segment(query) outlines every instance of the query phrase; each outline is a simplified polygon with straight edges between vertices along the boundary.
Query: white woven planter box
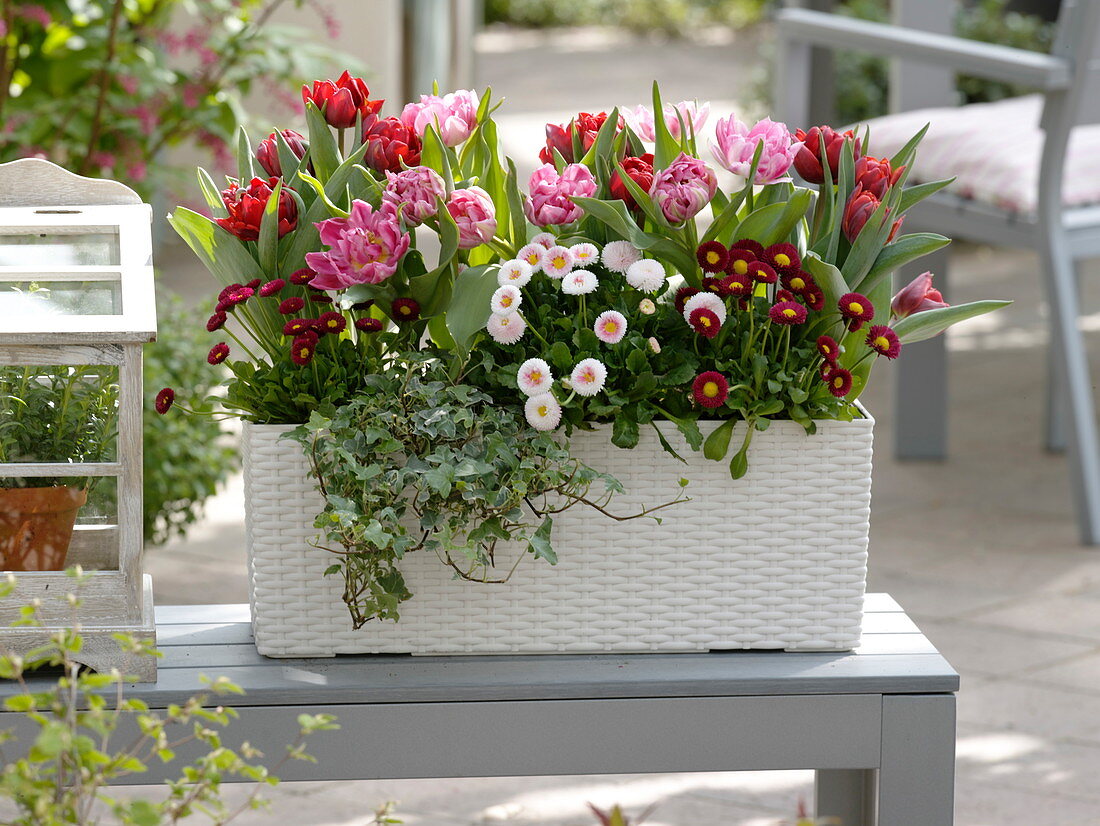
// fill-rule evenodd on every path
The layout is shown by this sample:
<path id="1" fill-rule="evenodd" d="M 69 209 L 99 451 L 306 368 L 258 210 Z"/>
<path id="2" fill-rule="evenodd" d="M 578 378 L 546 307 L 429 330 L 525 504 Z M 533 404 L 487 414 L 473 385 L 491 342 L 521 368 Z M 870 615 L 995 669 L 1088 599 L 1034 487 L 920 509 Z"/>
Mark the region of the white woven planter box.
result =
<path id="1" fill-rule="evenodd" d="M 247 536 L 253 625 L 258 652 L 273 657 L 328 656 L 344 653 L 412 653 L 417 654 L 696 651 L 723 649 L 849 650 L 858 644 L 866 579 L 873 420 L 869 417 L 851 422 L 819 421 L 817 434 L 809 437 L 796 422 L 776 422 L 754 437 L 747 476 L 731 481 L 726 462 L 712 462 L 689 450 L 674 427 L 661 423 L 667 438 L 690 463 L 686 466 L 665 453 L 651 429 L 643 429 L 642 443 L 632 451 L 613 447 L 607 431 L 575 434 L 572 448 L 582 460 L 621 479 L 627 492 L 614 498 L 610 510 L 623 515 L 676 497 L 679 478 L 690 478 L 689 501 L 661 511 L 662 525 L 646 518 L 617 523 L 584 506 L 555 516 L 553 543 L 560 562 L 555 566 L 527 557 L 505 585 L 461 581 L 431 553 L 410 553 L 401 567 L 413 597 L 402 605 L 400 622 L 372 622 L 355 631 L 341 597 L 342 575 L 323 576 L 335 557 L 308 544 L 322 503 L 297 442 L 280 438 L 285 427 L 244 425 Z M 744 425 L 737 426 L 732 444 L 739 445 Z"/>

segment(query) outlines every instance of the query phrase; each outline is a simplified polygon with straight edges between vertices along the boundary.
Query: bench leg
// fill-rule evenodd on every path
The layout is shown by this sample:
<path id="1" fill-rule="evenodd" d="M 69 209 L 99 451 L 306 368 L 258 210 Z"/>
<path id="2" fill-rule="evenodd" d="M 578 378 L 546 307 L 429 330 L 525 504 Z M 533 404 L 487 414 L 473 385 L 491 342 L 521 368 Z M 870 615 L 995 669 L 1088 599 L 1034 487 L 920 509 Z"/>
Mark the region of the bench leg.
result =
<path id="1" fill-rule="evenodd" d="M 815 817 L 827 823 L 835 822 L 844 826 L 874 826 L 874 802 L 875 770 L 850 770 L 817 770 L 815 778 Z"/>
<path id="2" fill-rule="evenodd" d="M 877 796 L 878 826 L 953 826 L 955 755 L 955 696 L 951 694 L 928 695 L 887 695 L 883 696 L 882 747 Z"/>
<path id="3" fill-rule="evenodd" d="M 898 459 L 937 460 L 947 458 L 947 357 L 945 338 L 942 334 L 931 339 L 905 346 L 902 356 L 894 366 L 896 372 L 895 395 L 895 455 Z M 940 250 L 899 270 L 895 275 L 895 287 L 899 289 L 921 272 L 931 270 L 935 276 L 934 284 L 947 298 L 947 272 L 948 256 L 946 250 Z"/>

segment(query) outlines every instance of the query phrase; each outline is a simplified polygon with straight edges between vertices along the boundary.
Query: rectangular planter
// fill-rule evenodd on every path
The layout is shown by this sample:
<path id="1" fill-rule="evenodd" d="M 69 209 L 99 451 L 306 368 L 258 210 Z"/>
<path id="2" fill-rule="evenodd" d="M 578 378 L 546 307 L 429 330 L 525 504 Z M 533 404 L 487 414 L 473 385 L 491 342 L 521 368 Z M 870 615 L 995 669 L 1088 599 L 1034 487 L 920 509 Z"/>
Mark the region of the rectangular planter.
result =
<path id="1" fill-rule="evenodd" d="M 573 434 L 573 453 L 593 467 L 614 474 L 627 488 L 608 509 L 625 515 L 676 498 L 680 478 L 688 478 L 691 500 L 660 511 L 661 525 L 649 518 L 617 522 L 581 505 L 555 517 L 553 541 L 559 564 L 525 558 L 506 585 L 461 581 L 431 553 L 411 553 L 401 562 L 413 598 L 402 605 L 400 622 L 372 622 L 355 631 L 342 599 L 342 575 L 323 576 L 335 557 L 309 544 L 317 534 L 312 521 L 323 505 L 297 442 L 280 438 L 286 427 L 246 424 L 244 434 L 247 533 L 253 625 L 258 652 L 271 657 L 328 656 L 345 653 L 441 654 L 690 651 L 729 649 L 848 650 L 859 644 L 868 544 L 873 418 L 866 416 L 852 422 L 822 421 L 811 437 L 795 422 L 778 421 L 753 437 L 747 476 L 731 481 L 726 462 L 713 462 L 690 450 L 672 424 L 658 424 L 688 465 L 665 453 L 651 428 L 643 429 L 642 442 L 632 451 L 612 446 L 609 428 Z M 731 444 L 739 445 L 744 425 L 738 424 Z"/>

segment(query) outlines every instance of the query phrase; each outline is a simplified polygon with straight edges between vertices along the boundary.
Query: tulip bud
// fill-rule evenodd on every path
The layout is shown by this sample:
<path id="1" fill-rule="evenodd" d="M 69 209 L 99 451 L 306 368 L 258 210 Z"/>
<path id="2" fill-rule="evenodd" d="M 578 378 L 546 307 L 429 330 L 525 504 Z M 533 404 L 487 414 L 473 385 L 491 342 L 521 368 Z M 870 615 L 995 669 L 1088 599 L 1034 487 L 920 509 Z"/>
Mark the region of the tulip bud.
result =
<path id="1" fill-rule="evenodd" d="M 942 308 L 949 306 L 943 299 L 942 294 L 932 286 L 933 273 L 926 271 L 915 278 L 895 295 L 891 303 L 891 314 L 896 319 L 901 319 L 913 314 L 927 310 Z"/>
<path id="2" fill-rule="evenodd" d="M 272 132 L 268 137 L 261 141 L 256 150 L 256 158 L 268 175 L 274 177 L 282 177 L 283 172 L 278 151 L 277 132 Z M 284 141 L 297 158 L 301 160 L 305 155 L 308 149 L 308 144 L 304 136 L 294 130 L 287 129 L 280 131 Z"/>
<path id="3" fill-rule="evenodd" d="M 798 129 L 794 137 L 803 144 L 795 157 L 793 164 L 801 177 L 808 183 L 824 183 L 824 172 L 821 161 L 821 148 L 823 142 L 833 184 L 837 183 L 839 173 L 840 153 L 845 141 L 853 141 L 854 158 L 859 159 L 861 142 L 850 129 L 840 134 L 828 126 L 814 126 L 808 132 Z"/>

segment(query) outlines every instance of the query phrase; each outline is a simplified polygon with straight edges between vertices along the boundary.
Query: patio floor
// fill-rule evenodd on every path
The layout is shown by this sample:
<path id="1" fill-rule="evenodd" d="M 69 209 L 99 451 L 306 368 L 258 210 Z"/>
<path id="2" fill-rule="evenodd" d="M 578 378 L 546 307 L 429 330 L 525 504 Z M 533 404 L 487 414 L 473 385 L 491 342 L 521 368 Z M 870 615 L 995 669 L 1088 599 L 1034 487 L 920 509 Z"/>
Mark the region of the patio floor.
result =
<path id="1" fill-rule="evenodd" d="M 1100 823 L 1100 787 L 1095 782 L 1100 761 L 1100 551 L 1079 548 L 1064 457 L 1043 452 L 1040 439 L 1047 348 L 1036 260 L 1032 255 L 960 246 L 953 261 L 952 300 L 997 296 L 1017 302 L 1005 312 L 961 326 L 951 334 L 951 456 L 943 463 L 899 463 L 892 458 L 891 367 L 881 364 L 865 401 L 878 420 L 869 587 L 893 594 L 963 676 L 958 710 L 957 826 L 1081 826 Z M 365 824 L 372 806 L 392 798 L 406 823 L 446 826 L 497 822 L 565 826 L 593 823 L 584 803 L 621 803 L 632 812 L 658 801 L 650 826 L 763 826 L 793 819 L 797 799 L 811 796 L 808 772 L 761 773 L 295 784 L 276 790 L 271 814 L 249 813 L 239 823 Z M 712 118 L 727 114 L 744 95 L 757 40 L 663 45 L 589 31 L 547 38 L 490 33 L 480 39 L 479 85 L 491 84 L 510 99 L 500 123 L 511 153 L 534 157 L 545 121 L 566 121 L 572 112 L 646 100 L 652 75 L 660 78 L 668 100 L 697 95 L 712 102 Z M 154 576 L 159 604 L 247 600 L 239 479 L 214 501 L 188 541 L 149 551 L 145 566 Z M 168 266 L 165 279 L 190 294 L 206 293 L 190 265 Z M 1089 338 L 1094 364 L 1100 364 L 1100 336 Z M 1085 330 L 1100 330 L 1099 312 L 1086 318 Z M 1100 296 L 1086 296 L 1086 306 L 1100 307 Z"/>

